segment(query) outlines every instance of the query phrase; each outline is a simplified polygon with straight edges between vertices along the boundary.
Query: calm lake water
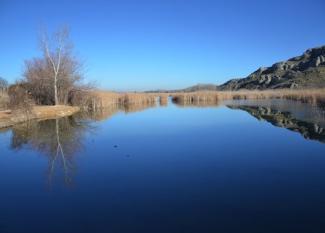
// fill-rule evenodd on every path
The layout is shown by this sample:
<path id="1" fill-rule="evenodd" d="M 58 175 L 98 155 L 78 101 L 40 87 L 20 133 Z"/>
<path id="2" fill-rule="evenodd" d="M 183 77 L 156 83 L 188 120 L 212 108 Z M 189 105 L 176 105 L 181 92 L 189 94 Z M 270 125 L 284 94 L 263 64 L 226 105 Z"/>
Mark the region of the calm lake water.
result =
<path id="1" fill-rule="evenodd" d="M 278 100 L 266 101 L 247 101 L 227 102 L 218 106 L 178 106 L 171 103 L 164 107 L 144 106 L 133 106 L 126 109 L 107 109 L 103 112 L 90 115 L 80 114 L 67 118 L 22 124 L 0 132 L 0 232 L 66 233 L 77 232 L 184 233 L 194 232 L 249 233 L 300 232 L 316 233 L 325 232 L 325 114 L 324 110 L 302 103 Z"/>

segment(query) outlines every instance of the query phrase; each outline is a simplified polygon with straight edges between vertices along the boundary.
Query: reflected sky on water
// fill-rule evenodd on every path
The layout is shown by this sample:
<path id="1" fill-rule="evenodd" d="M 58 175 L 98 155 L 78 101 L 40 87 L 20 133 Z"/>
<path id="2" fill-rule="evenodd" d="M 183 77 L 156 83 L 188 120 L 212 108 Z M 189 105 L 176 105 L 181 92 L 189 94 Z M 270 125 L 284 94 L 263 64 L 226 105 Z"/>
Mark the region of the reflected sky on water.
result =
<path id="1" fill-rule="evenodd" d="M 91 114 L 82 113 L 66 118 L 21 124 L 1 131 L 0 136 L 0 199 L 0 232 L 193 232 L 324 232 L 325 203 L 323 199 L 325 192 L 325 159 L 324 110 L 302 103 L 278 100 L 274 101 L 236 101 L 215 105 L 189 105 L 180 107 L 171 103 L 164 107 L 144 106 L 115 107 Z"/>

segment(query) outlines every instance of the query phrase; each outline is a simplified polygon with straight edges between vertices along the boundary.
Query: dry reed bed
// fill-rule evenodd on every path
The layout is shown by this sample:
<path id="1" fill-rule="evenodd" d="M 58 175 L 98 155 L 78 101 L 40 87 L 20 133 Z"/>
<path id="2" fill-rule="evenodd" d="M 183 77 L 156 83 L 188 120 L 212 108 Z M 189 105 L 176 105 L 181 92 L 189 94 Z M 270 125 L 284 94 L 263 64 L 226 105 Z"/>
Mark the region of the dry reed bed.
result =
<path id="1" fill-rule="evenodd" d="M 113 105 L 143 105 L 156 103 L 157 97 L 158 96 L 154 94 L 138 93 L 121 93 L 105 91 L 96 91 L 92 94 L 93 98 L 91 102 L 89 107 L 93 109 L 108 108 L 112 106 Z"/>
<path id="2" fill-rule="evenodd" d="M 294 100 L 321 106 L 325 106 L 325 89 L 300 90 L 282 89 L 281 90 L 249 91 L 250 90 L 232 91 L 206 91 L 186 93 L 182 92 L 176 93 L 122 93 L 103 91 L 98 91 L 92 92 L 91 100 L 87 102 L 87 108 L 94 110 L 105 108 L 109 108 L 113 106 L 128 108 L 140 109 L 141 107 L 145 108 L 151 105 L 158 103 L 162 106 L 167 105 L 169 96 L 172 96 L 172 100 L 179 105 L 189 105 L 206 106 L 219 104 L 224 100 L 253 99 L 287 99 Z"/>
<path id="3" fill-rule="evenodd" d="M 298 90 L 284 89 L 279 90 L 252 91 L 245 90 L 239 91 L 210 91 L 187 93 L 175 93 L 171 94 L 172 98 L 175 103 L 182 104 L 201 104 L 218 103 L 224 100 L 252 99 L 286 99 L 293 100 L 320 106 L 325 106 L 325 89 Z"/>

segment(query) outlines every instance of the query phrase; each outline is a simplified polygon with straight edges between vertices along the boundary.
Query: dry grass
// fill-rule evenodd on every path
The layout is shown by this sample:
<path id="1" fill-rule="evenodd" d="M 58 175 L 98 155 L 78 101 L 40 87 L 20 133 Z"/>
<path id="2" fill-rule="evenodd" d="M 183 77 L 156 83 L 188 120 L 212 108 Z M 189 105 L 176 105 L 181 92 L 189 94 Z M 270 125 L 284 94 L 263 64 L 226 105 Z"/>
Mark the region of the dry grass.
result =
<path id="1" fill-rule="evenodd" d="M 9 102 L 9 98 L 7 92 L 4 92 L 0 91 L 0 110 L 6 110 L 8 107 Z"/>
<path id="2" fill-rule="evenodd" d="M 279 90 L 255 91 L 207 91 L 187 93 L 120 93 L 104 91 L 96 91 L 92 93 L 88 108 L 98 115 L 94 115 L 93 118 L 104 119 L 120 111 L 127 113 L 132 112 L 140 111 L 147 108 L 154 107 L 159 102 L 161 106 L 165 106 L 168 102 L 168 97 L 172 95 L 172 100 L 177 104 L 181 106 L 193 105 L 196 106 L 215 106 L 222 103 L 225 100 L 250 99 L 288 99 L 325 107 L 325 89 L 298 90 L 284 89 Z M 31 115 L 26 118 L 31 119 L 35 119 L 54 118 L 71 115 L 78 111 L 79 107 L 59 106 L 34 106 Z M 0 111 L 0 128 L 19 122 L 26 120 L 24 115 L 9 111 Z M 7 96 L 0 96 L 5 104 Z"/>
<path id="3" fill-rule="evenodd" d="M 146 106 L 155 104 L 158 102 L 162 107 L 168 104 L 168 96 L 172 96 L 172 101 L 179 105 L 186 105 L 209 106 L 219 104 L 224 100 L 251 99 L 287 99 L 299 101 L 317 105 L 325 106 L 325 89 L 296 90 L 286 89 L 279 90 L 253 91 L 248 90 L 236 91 L 206 91 L 186 93 L 121 93 L 105 91 L 96 91 L 91 95 L 94 96 L 89 109 L 97 110 L 95 109 L 109 108 L 115 105 L 124 106 L 126 108 L 131 105 L 136 106 Z"/>
<path id="4" fill-rule="evenodd" d="M 34 106 L 32 111 L 34 116 L 38 119 L 48 119 L 62 117 L 73 115 L 75 113 L 79 111 L 79 108 L 77 107 L 61 105 L 56 105 L 58 106 Z"/>
<path id="5" fill-rule="evenodd" d="M 94 99 L 91 108 L 96 109 L 111 107 L 113 105 L 129 105 L 133 104 L 138 105 L 144 105 L 156 103 L 157 96 L 156 94 L 138 93 L 121 93 L 105 91 L 94 91 L 93 93 Z"/>
<path id="6" fill-rule="evenodd" d="M 285 89 L 277 90 L 255 91 L 244 90 L 242 91 L 210 91 L 187 93 L 175 93 L 171 94 L 174 102 L 181 104 L 200 104 L 219 103 L 225 100 L 251 99 L 287 99 L 309 103 L 315 105 L 321 106 L 325 106 L 325 89 L 296 90 Z"/>
<path id="7" fill-rule="evenodd" d="M 58 105 L 60 106 L 34 106 L 30 114 L 25 114 L 25 112 L 17 111 L 9 111 L 11 110 L 4 111 L 0 111 L 0 128 L 8 127 L 13 125 L 19 123 L 35 119 L 53 119 L 72 115 L 77 112 L 79 111 L 79 107 L 66 106 L 62 106 Z"/>

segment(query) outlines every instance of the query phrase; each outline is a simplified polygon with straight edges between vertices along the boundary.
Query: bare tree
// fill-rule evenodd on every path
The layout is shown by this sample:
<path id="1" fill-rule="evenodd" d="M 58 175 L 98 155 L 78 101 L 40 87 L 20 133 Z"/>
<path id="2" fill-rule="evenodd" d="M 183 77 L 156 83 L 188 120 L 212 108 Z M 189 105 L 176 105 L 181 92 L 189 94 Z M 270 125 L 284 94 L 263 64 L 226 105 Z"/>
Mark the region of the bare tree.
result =
<path id="1" fill-rule="evenodd" d="M 94 86 L 83 82 L 83 65 L 77 57 L 73 53 L 73 47 L 72 43 L 69 39 L 69 30 L 67 27 L 63 27 L 50 37 L 46 34 L 48 33 L 44 30 L 41 32 L 39 42 L 40 48 L 43 56 L 25 61 L 24 80 L 22 80 L 28 84 L 28 90 L 36 104 L 41 105 L 49 105 L 68 104 L 77 105 L 85 108 L 89 108 L 89 103 L 95 99 L 92 91 Z"/>
<path id="2" fill-rule="evenodd" d="M 82 64 L 77 57 L 73 55 L 73 47 L 72 43 L 69 39 L 69 30 L 66 26 L 55 32 L 50 38 L 45 30 L 41 32 L 39 43 L 42 53 L 42 57 L 32 59 L 25 61 L 25 68 L 24 72 L 25 82 L 29 84 L 29 90 L 34 99 L 37 104 L 44 104 L 48 105 L 52 104 L 56 105 L 61 104 L 67 104 L 69 100 L 69 93 L 77 87 L 83 86 L 81 82 L 83 78 L 82 71 Z"/>
<path id="3" fill-rule="evenodd" d="M 60 72 L 62 68 L 62 63 L 64 59 L 70 56 L 71 45 L 68 39 L 69 37 L 69 31 L 67 27 L 64 27 L 56 32 L 53 36 L 51 41 L 47 35 L 46 31 L 43 32 L 41 37 L 40 44 L 44 56 L 47 63 L 49 63 L 52 69 L 52 73 L 54 92 L 54 101 L 55 105 L 59 104 L 58 93 L 58 77 Z"/>

